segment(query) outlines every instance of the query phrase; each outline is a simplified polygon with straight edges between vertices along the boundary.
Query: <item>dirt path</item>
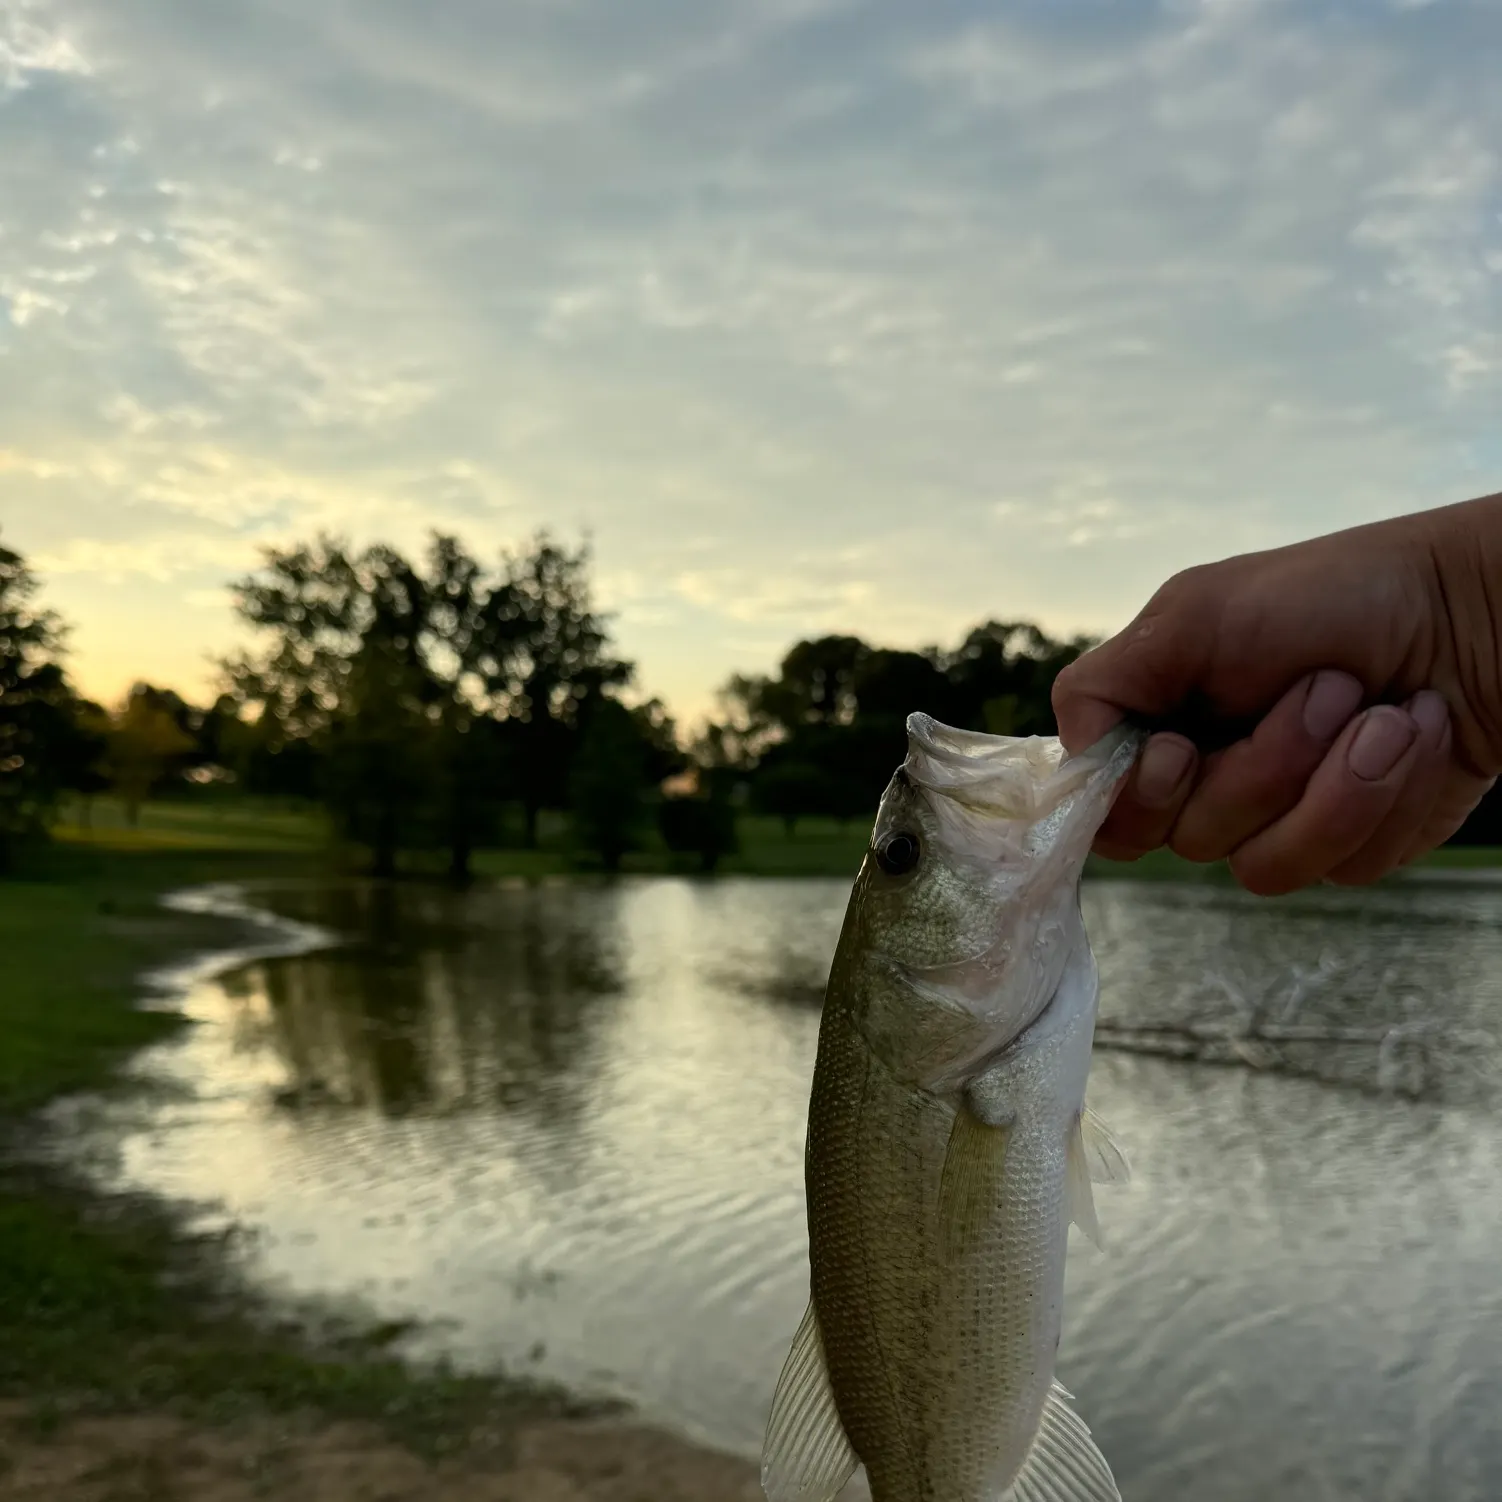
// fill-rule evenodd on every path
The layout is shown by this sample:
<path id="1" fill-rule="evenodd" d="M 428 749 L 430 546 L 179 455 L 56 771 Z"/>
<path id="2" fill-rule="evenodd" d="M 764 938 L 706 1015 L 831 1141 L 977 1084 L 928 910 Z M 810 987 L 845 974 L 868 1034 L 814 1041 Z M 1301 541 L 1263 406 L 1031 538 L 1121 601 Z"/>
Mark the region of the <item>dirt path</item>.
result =
<path id="1" fill-rule="evenodd" d="M 280 1502 L 604 1502 L 761 1502 L 755 1468 L 744 1461 L 703 1451 L 670 1436 L 621 1422 L 561 1420 L 523 1424 L 512 1432 L 480 1440 L 466 1453 L 431 1464 L 369 1427 L 259 1422 L 221 1428 L 199 1425 L 165 1414 L 73 1418 L 43 1434 L 17 1405 L 0 1405 L 0 1499 L 9 1502 L 254 1502 L 271 1497 Z"/>

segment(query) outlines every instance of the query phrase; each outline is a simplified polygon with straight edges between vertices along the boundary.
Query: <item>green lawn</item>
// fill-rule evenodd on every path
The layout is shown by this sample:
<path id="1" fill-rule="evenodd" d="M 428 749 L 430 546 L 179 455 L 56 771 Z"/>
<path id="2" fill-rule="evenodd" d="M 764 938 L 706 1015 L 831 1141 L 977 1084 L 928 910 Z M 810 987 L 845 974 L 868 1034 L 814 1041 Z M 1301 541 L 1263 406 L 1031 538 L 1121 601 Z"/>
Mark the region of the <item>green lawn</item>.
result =
<path id="1" fill-rule="evenodd" d="M 1470 869 L 1502 867 L 1502 847 L 1480 846 L 1451 846 L 1438 849 L 1417 861 L 1415 865 L 1451 869 Z"/>
<path id="2" fill-rule="evenodd" d="M 71 805 L 53 831 L 56 838 L 67 847 L 114 853 L 332 853 L 334 848 L 327 820 L 317 808 L 285 802 L 214 795 L 144 804 L 135 828 L 127 823 L 123 806 L 113 798 L 94 799 L 86 820 L 81 806 Z M 861 861 L 870 828 L 869 820 L 804 819 L 790 837 L 778 819 L 743 815 L 737 827 L 741 849 L 722 863 L 724 873 L 771 875 L 853 875 Z M 590 865 L 574 848 L 565 816 L 545 812 L 540 823 L 538 850 L 490 849 L 477 852 L 474 869 L 480 877 L 535 877 L 564 874 Z M 654 832 L 646 834 L 642 849 L 627 856 L 624 869 L 635 874 L 694 870 L 694 859 L 669 853 Z M 446 862 L 442 851 L 403 857 L 406 869 L 441 873 Z"/>
<path id="3" fill-rule="evenodd" d="M 65 808 L 61 821 L 54 828 L 54 837 L 67 844 L 124 852 L 161 850 L 234 851 L 306 851 L 326 848 L 330 842 L 328 823 L 320 808 L 291 801 L 208 795 L 198 799 L 160 800 L 143 805 L 136 827 L 127 823 L 125 807 L 117 798 L 93 798 L 86 808 L 78 799 Z"/>
<path id="4" fill-rule="evenodd" d="M 54 833 L 65 846 L 112 853 L 285 854 L 337 854 L 325 816 L 314 806 L 214 794 L 197 798 L 145 804 L 136 827 L 131 828 L 117 799 L 95 799 L 87 823 L 78 807 L 71 808 Z M 738 823 L 739 851 L 721 862 L 722 873 L 780 876 L 852 876 L 860 865 L 869 832 L 869 820 L 804 819 L 790 836 L 779 819 L 743 814 Z M 475 854 L 475 873 L 482 878 L 535 878 L 568 874 L 591 865 L 573 846 L 566 816 L 549 812 L 541 817 L 539 849 L 485 849 Z M 1198 866 L 1160 849 L 1132 864 L 1092 859 L 1087 863 L 1086 876 L 1178 881 L 1224 880 L 1229 876 L 1223 865 Z M 624 871 L 637 874 L 694 871 L 693 858 L 672 855 L 650 831 L 639 849 L 626 857 Z M 1502 867 L 1502 849 L 1491 847 L 1452 847 L 1434 852 L 1418 864 L 1452 868 Z M 442 852 L 403 857 L 406 870 L 440 875 L 445 864 Z"/>
<path id="5" fill-rule="evenodd" d="M 34 875 L 0 881 L 0 1120 L 30 1109 L 61 1092 L 93 1087 L 107 1082 L 119 1058 L 174 1026 L 169 1015 L 139 1011 L 132 1005 L 141 971 L 192 951 L 230 942 L 239 929 L 226 920 L 172 912 L 159 906 L 163 893 L 194 883 L 301 869 L 294 857 L 249 853 L 145 850 L 137 853 L 58 847 Z"/>
<path id="6" fill-rule="evenodd" d="M 162 832 L 172 821 L 151 815 L 152 844 L 122 851 L 109 839 L 56 846 L 33 875 L 0 883 L 0 1395 L 27 1399 L 38 1422 L 67 1411 L 166 1405 L 217 1418 L 255 1411 L 309 1411 L 331 1417 L 373 1419 L 428 1451 L 461 1444 L 478 1424 L 506 1415 L 568 1408 L 560 1393 L 506 1380 L 413 1370 L 383 1350 L 393 1332 L 349 1323 L 311 1336 L 294 1319 L 269 1326 L 262 1312 L 228 1290 L 219 1246 L 189 1239 L 161 1205 L 91 1195 L 58 1173 L 5 1160 L 6 1142 L 25 1130 L 25 1113 L 60 1093 L 109 1085 L 121 1058 L 178 1025 L 172 1016 L 137 1009 L 141 970 L 239 937 L 234 921 L 164 911 L 161 894 L 197 882 L 294 873 L 315 869 L 307 853 L 257 851 L 253 837 L 204 851 L 201 831 L 179 819 L 183 849 L 163 852 Z M 285 827 L 276 838 L 294 844 Z"/>

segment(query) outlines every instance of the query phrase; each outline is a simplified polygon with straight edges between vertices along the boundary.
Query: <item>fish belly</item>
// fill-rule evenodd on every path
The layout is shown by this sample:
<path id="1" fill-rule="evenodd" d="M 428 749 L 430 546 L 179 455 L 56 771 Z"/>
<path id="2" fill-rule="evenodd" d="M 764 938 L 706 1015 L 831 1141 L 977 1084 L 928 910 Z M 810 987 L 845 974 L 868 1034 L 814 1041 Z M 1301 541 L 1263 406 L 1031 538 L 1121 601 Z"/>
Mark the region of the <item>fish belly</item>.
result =
<path id="1" fill-rule="evenodd" d="M 940 1185 L 955 1113 L 947 1103 L 895 1080 L 865 1044 L 848 1013 L 825 1012 L 810 1108 L 807 1165 L 812 1285 L 836 1404 L 852 1446 L 866 1469 L 874 1502 L 994 1502 L 1022 1463 L 1048 1393 L 1059 1330 L 1067 1220 L 1063 1202 L 1063 1143 L 1053 1153 L 1050 1133 L 1021 1122 L 1008 1134 L 1004 1176 L 985 1219 L 961 1248 L 947 1245 L 940 1219 Z"/>

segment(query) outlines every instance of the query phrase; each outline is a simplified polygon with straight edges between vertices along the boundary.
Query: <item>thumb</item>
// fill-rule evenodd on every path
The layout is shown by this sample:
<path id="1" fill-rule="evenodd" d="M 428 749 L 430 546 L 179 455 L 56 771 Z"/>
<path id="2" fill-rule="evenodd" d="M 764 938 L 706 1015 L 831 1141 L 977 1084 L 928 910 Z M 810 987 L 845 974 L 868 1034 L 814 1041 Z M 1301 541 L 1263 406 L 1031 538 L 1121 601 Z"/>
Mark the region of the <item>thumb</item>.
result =
<path id="1" fill-rule="evenodd" d="M 1211 667 L 1217 633 L 1219 604 L 1188 583 L 1186 575 L 1170 580 L 1127 627 L 1062 670 L 1055 681 L 1051 697 L 1061 739 L 1069 752 L 1078 753 L 1096 742 L 1126 716 L 1162 716 L 1191 698 Z"/>

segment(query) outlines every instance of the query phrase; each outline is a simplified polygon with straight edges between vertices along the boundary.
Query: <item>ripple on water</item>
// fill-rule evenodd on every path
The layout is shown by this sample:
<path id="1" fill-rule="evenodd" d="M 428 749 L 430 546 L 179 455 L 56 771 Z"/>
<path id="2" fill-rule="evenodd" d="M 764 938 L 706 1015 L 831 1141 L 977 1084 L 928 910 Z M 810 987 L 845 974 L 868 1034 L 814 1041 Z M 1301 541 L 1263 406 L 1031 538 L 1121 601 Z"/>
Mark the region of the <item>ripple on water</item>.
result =
<path id="1" fill-rule="evenodd" d="M 215 1201 L 254 1229 L 246 1270 L 269 1287 L 299 1294 L 363 1293 L 388 1317 L 429 1321 L 416 1346 L 469 1364 L 499 1361 L 615 1391 L 700 1437 L 754 1453 L 774 1379 L 807 1294 L 801 1146 L 817 1024 L 816 990 L 835 944 L 848 887 L 839 881 L 664 881 L 472 891 L 305 884 L 264 894 L 278 912 L 347 936 L 337 950 L 256 961 L 221 979 L 196 978 L 187 1005 L 206 1024 L 154 1051 L 146 1067 L 191 1091 L 147 1117 L 114 1116 L 120 1179 L 175 1195 Z M 1468 1039 L 1463 1055 L 1442 1059 L 1432 1098 L 1415 1103 L 1294 1079 L 1099 1053 L 1091 1099 L 1131 1152 L 1135 1184 L 1099 1192 L 1110 1254 L 1073 1247 L 1062 1368 L 1130 1499 L 1493 1499 L 1502 1493 L 1502 1281 L 1497 1275 L 1499 1154 L 1494 1029 L 1502 962 L 1502 894 L 1444 889 L 1321 892 L 1264 904 L 1221 890 L 1101 882 L 1085 892 L 1108 1016 L 1161 1021 L 1299 1004 L 1299 1016 L 1341 1022 L 1433 1016 Z"/>

